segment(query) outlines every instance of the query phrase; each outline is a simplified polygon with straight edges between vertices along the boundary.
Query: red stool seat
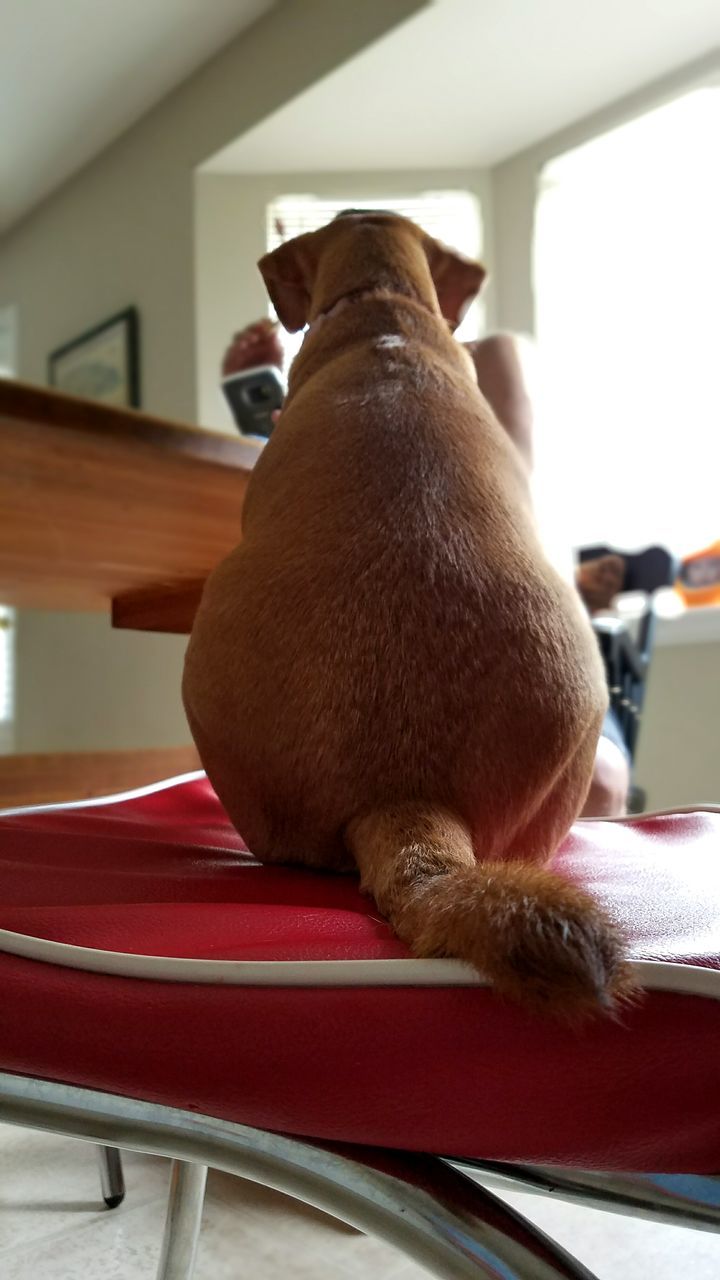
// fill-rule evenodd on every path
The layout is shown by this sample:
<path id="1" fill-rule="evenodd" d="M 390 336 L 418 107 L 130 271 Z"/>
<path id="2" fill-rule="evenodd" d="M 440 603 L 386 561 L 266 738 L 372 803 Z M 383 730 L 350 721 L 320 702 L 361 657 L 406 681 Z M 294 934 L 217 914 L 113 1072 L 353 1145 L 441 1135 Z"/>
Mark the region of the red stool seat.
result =
<path id="1" fill-rule="evenodd" d="M 118 1093 L 302 1136 L 506 1161 L 642 1171 L 715 1172 L 720 1168 L 720 812 L 707 810 L 576 825 L 555 859 L 559 871 L 590 888 L 625 926 L 635 959 L 658 962 L 644 971 L 654 989 L 616 1022 L 602 1020 L 581 1029 L 565 1029 L 508 1006 L 452 961 L 413 962 L 352 877 L 257 865 L 230 824 L 205 778 L 198 776 L 114 801 L 17 813 L 0 819 L 0 930 L 103 951 L 227 961 L 290 963 L 250 965 L 248 971 L 220 966 L 212 981 L 169 981 L 92 972 L 11 953 L 12 941 L 0 936 L 0 1069 Z M 327 965 L 302 968 L 308 961 L 371 961 L 336 980 Z"/>

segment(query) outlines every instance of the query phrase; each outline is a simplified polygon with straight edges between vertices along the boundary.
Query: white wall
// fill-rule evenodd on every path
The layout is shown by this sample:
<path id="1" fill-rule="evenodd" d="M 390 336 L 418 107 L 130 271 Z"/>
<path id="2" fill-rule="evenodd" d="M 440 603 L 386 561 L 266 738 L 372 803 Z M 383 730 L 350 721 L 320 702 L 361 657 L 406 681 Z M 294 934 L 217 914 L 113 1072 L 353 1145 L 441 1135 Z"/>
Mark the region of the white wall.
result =
<path id="1" fill-rule="evenodd" d="M 266 249 L 266 208 L 278 195 L 300 193 L 336 198 L 351 205 L 354 200 L 412 195 L 431 190 L 468 190 L 477 196 L 481 208 L 483 227 L 483 258 L 491 270 L 486 296 L 487 313 L 492 323 L 493 290 L 492 279 L 492 204 L 488 175 L 480 170 L 443 170 L 346 173 L 297 173 L 234 176 L 199 173 L 196 179 L 196 229 L 195 252 L 197 326 L 198 414 L 201 421 L 220 430 L 235 431 L 218 387 L 218 365 L 231 333 L 252 319 L 268 313 L 268 298 L 256 264 Z"/>
<path id="2" fill-rule="evenodd" d="M 641 725 L 636 765 L 637 782 L 647 789 L 647 808 L 669 808 L 700 803 L 720 804 L 720 643 L 664 645 L 656 648 L 652 660 L 646 705 Z"/>
<path id="3" fill-rule="evenodd" d="M 17 644 L 18 655 L 16 693 L 17 723 L 14 750 L 19 753 L 136 749 L 142 747 L 174 747 L 191 742 L 179 694 L 179 681 L 185 646 L 184 637 L 112 631 L 106 616 L 23 610 L 18 615 Z"/>

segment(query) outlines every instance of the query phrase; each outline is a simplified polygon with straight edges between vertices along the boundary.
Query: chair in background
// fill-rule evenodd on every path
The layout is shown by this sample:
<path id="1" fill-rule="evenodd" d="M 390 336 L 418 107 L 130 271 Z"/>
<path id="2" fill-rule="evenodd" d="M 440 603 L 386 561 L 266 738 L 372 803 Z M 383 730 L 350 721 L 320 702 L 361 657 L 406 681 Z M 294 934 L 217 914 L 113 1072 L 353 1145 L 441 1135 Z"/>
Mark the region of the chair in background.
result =
<path id="1" fill-rule="evenodd" d="M 353 878 L 254 863 L 201 774 L 112 799 L 0 815 L 0 1114 L 3 1120 L 102 1143 L 103 1194 L 109 1205 L 123 1197 L 117 1147 L 168 1156 L 173 1162 L 160 1280 L 191 1280 L 208 1165 L 284 1191 L 394 1245 L 438 1277 L 456 1280 L 593 1280 L 592 1273 L 485 1187 L 523 1189 L 665 1222 L 720 1232 L 720 1108 L 716 1049 L 720 1040 L 720 809 L 576 824 L 553 862 L 559 873 L 596 891 L 627 933 L 645 998 L 613 1019 L 570 1030 L 500 1002 L 470 969 L 452 960 L 412 960 Z"/>
<path id="2" fill-rule="evenodd" d="M 602 613 L 592 618 L 592 625 L 598 640 L 606 672 L 611 707 L 620 729 L 632 767 L 635 758 L 639 728 L 656 631 L 657 619 L 655 596 L 659 590 L 673 585 L 677 577 L 680 561 L 664 548 L 653 546 L 638 552 L 629 552 L 605 545 L 591 545 L 579 550 L 579 561 L 581 565 L 608 556 L 620 556 L 624 562 L 624 575 L 618 594 L 632 593 L 645 597 L 643 609 L 632 630 L 626 619 Z M 639 788 L 632 786 L 629 802 L 631 812 L 638 812 L 644 807 L 645 795 Z"/>

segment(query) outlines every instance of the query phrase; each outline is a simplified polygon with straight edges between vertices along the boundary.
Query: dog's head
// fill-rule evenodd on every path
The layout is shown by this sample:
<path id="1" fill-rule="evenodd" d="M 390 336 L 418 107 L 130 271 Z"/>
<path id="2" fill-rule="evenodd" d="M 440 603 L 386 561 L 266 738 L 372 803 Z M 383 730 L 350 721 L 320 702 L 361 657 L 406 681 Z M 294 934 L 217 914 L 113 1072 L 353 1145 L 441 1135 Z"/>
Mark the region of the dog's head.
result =
<path id="1" fill-rule="evenodd" d="M 346 211 L 320 230 L 295 237 L 261 259 L 258 264 L 279 319 L 286 329 L 295 333 L 346 294 L 384 287 L 415 296 L 438 310 L 454 331 L 487 276 L 483 267 L 433 239 L 409 219 L 382 211 Z"/>

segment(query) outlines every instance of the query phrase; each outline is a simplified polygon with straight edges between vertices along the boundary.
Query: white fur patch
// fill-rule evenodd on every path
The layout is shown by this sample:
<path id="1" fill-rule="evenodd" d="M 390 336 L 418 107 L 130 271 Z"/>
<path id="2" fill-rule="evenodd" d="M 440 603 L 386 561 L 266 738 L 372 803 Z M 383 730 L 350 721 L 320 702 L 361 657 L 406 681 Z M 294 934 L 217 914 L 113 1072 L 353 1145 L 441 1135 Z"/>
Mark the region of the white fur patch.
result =
<path id="1" fill-rule="evenodd" d="M 381 403 L 387 407 L 402 401 L 406 393 L 402 383 L 393 379 L 381 378 L 374 382 L 371 390 L 364 392 L 348 392 L 335 397 L 334 404 L 341 408 L 359 407 L 365 409 L 374 407 Z M 394 367 L 390 372 L 395 372 L 398 367 Z"/>
<path id="2" fill-rule="evenodd" d="M 375 345 L 378 349 L 390 349 L 403 347 L 406 345 L 406 341 L 402 336 L 391 334 L 381 336 L 376 340 Z"/>

